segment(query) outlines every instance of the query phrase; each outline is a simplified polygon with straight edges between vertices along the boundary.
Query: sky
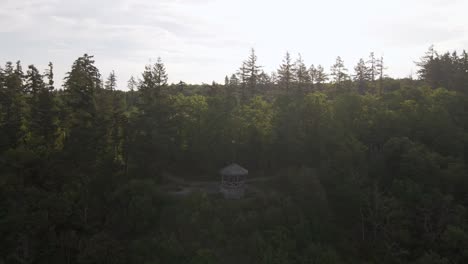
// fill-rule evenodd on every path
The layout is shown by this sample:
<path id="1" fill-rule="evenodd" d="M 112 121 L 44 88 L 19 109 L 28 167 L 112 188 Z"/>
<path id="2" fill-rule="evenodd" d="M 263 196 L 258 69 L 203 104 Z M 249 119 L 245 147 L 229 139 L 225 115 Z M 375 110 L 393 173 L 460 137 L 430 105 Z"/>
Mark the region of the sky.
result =
<path id="1" fill-rule="evenodd" d="M 96 64 L 104 77 L 114 69 L 117 76 L 119 89 L 126 89 L 126 83 L 130 76 L 140 77 L 145 65 L 161 57 L 167 68 L 170 82 L 204 83 L 223 82 L 224 76 L 234 73 L 248 56 L 251 48 L 255 49 L 259 63 L 267 73 L 277 70 L 287 50 L 295 58 L 300 53 L 306 64 L 321 64 L 328 70 L 337 56 L 341 56 L 350 72 L 360 58 L 366 58 L 371 51 L 385 59 L 388 75 L 394 77 L 406 77 L 417 70 L 415 64 L 432 43 L 438 51 L 468 49 L 468 0 L 291 0 L 285 1 L 265 0 L 49 0 L 0 0 L 0 63 L 21 60 L 24 66 L 32 64 L 43 70 L 51 60 L 55 65 L 56 83 L 60 83 L 74 60 L 85 53 L 95 56 Z"/>

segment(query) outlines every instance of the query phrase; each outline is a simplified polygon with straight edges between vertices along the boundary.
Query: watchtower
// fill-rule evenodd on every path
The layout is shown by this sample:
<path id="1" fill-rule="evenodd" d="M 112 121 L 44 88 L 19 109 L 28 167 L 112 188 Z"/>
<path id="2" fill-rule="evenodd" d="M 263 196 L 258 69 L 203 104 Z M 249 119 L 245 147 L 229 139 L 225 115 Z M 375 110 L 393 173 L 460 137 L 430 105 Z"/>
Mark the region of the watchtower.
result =
<path id="1" fill-rule="evenodd" d="M 237 164 L 234 163 L 224 168 L 220 172 L 222 178 L 221 183 L 220 190 L 223 194 L 226 199 L 239 199 L 243 197 L 245 192 L 245 180 L 249 171 Z"/>

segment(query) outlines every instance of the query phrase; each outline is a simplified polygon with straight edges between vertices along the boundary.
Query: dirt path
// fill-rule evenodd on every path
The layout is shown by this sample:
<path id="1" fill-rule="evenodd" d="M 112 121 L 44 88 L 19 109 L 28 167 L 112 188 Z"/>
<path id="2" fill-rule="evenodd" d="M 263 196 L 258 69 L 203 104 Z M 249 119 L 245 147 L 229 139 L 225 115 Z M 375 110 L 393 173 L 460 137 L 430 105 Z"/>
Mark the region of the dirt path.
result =
<path id="1" fill-rule="evenodd" d="M 177 196 L 185 196 L 189 195 L 194 192 L 204 192 L 210 194 L 215 194 L 220 192 L 220 181 L 188 181 L 182 178 L 178 177 L 166 172 L 162 174 L 163 179 L 168 182 L 168 184 L 176 185 L 178 190 L 176 191 L 171 191 L 166 188 L 166 190 L 162 190 L 167 194 Z M 250 185 L 252 183 L 264 182 L 273 180 L 275 177 L 258 177 L 256 178 L 250 178 L 245 181 L 247 189 L 253 192 L 259 192 L 259 188 L 255 188 Z M 163 186 L 162 189 L 163 189 L 168 186 Z"/>

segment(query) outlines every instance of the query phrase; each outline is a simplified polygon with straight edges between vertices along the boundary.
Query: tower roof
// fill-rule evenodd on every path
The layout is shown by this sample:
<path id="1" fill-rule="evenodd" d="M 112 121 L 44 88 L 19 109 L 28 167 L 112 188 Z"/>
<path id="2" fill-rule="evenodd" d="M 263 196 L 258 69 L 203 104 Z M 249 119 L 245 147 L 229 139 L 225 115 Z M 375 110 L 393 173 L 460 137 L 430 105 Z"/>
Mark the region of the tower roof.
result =
<path id="1" fill-rule="evenodd" d="M 248 174 L 248 170 L 235 163 L 233 163 L 220 170 L 220 174 L 225 175 L 246 175 Z"/>

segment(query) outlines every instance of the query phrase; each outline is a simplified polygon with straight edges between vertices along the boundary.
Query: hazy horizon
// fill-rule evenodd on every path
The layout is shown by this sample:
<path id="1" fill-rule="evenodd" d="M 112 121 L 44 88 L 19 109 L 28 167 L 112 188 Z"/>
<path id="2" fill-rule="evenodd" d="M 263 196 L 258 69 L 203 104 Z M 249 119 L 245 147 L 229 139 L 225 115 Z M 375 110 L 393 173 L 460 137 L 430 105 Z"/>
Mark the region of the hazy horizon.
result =
<path id="1" fill-rule="evenodd" d="M 39 0 L 31 1 L 0 0 L 0 34 L 1 40 L 0 59 L 4 61 L 22 60 L 23 65 L 35 64 L 42 72 L 50 60 L 54 63 L 56 74 L 55 80 L 58 85 L 75 59 L 85 53 L 95 56 L 96 63 L 104 78 L 114 69 L 118 79 L 119 89 L 126 89 L 126 83 L 130 76 L 140 77 L 145 65 L 161 57 L 167 68 L 170 82 L 204 83 L 223 82 L 224 76 L 234 73 L 249 54 L 250 48 L 254 48 L 265 72 L 270 73 L 278 68 L 286 51 L 290 52 L 294 60 L 300 52 L 307 66 L 321 64 L 328 71 L 337 56 L 341 56 L 351 73 L 359 58 L 367 58 L 370 52 L 375 52 L 376 56 L 384 56 L 388 75 L 395 77 L 405 77 L 416 71 L 415 61 L 433 44 L 440 51 L 464 49 L 468 44 L 468 20 L 464 14 L 468 7 L 468 2 L 454 0 L 444 1 L 433 0 L 425 1 L 381 1 L 378 5 L 369 0 L 360 0 L 351 2 L 334 0 L 328 2 L 291 0 L 286 2 L 259 0 L 261 1 L 169 0 L 150 1 L 146 0 L 89 1 Z"/>

